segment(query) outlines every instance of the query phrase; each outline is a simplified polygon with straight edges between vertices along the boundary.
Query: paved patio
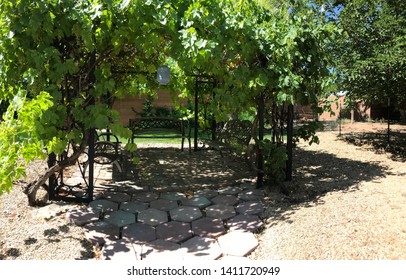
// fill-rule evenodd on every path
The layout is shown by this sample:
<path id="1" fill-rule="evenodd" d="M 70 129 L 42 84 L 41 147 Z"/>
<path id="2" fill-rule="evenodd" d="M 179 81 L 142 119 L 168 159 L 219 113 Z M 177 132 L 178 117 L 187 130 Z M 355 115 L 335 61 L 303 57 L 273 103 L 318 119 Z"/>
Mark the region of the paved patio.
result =
<path id="1" fill-rule="evenodd" d="M 246 257 L 259 245 L 254 233 L 260 231 L 263 226 L 260 216 L 265 209 L 264 192 L 255 188 L 255 176 L 239 158 L 222 158 L 218 152 L 210 150 L 197 151 L 190 154 L 180 151 L 177 147 L 139 148 L 140 164 L 135 168 L 126 168 L 127 178 L 122 181 L 114 180 L 114 169 L 110 166 L 96 166 L 97 179 L 96 184 L 97 198 L 85 207 L 68 210 L 66 217 L 69 221 L 86 229 L 86 238 L 101 248 L 103 259 L 111 260 L 124 259 L 146 260 L 169 259 L 219 259 L 230 256 L 237 257 Z M 79 180 L 73 176 L 70 180 Z"/>

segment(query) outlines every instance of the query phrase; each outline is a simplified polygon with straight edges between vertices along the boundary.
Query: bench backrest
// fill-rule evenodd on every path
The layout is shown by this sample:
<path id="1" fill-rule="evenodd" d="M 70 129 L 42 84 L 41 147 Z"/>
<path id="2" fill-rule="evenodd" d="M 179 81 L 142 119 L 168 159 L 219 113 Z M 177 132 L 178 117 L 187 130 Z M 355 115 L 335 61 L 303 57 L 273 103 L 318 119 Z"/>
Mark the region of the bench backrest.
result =
<path id="1" fill-rule="evenodd" d="M 152 117 L 145 117 L 147 118 L 142 118 L 130 119 L 129 124 L 129 128 L 132 130 L 133 134 L 137 134 L 145 132 L 158 131 L 162 131 L 175 132 L 184 135 L 185 133 L 185 125 L 183 120 L 178 119 L 174 118 Z"/>

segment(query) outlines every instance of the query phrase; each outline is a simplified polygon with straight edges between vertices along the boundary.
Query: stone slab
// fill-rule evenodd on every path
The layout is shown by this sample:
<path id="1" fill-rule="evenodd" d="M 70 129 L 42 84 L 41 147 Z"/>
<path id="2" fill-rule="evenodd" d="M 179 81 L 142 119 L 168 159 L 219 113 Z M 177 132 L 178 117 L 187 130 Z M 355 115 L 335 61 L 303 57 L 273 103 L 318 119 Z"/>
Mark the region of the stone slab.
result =
<path id="1" fill-rule="evenodd" d="M 75 209 L 73 208 L 75 207 L 62 202 L 58 202 L 56 203 L 50 204 L 40 208 L 38 208 L 37 213 L 36 213 L 38 217 L 47 220 L 51 219 L 57 216 L 65 213 L 69 210 Z"/>
<path id="2" fill-rule="evenodd" d="M 138 213 L 138 219 L 137 217 L 138 222 L 144 223 L 152 226 L 156 226 L 160 224 L 164 223 L 168 221 L 168 216 L 167 212 L 166 212 L 152 208 L 148 208 L 150 209 L 143 210 Z"/>
<path id="3" fill-rule="evenodd" d="M 199 208 L 197 207 L 185 206 L 181 206 L 174 209 L 170 210 L 170 216 L 172 220 L 182 222 L 190 222 L 197 219 L 201 218 L 203 215 Z"/>
<path id="4" fill-rule="evenodd" d="M 218 242 L 224 255 L 228 255 L 240 257 L 246 256 L 254 250 L 258 246 L 258 242 L 254 235 L 250 232 L 238 231 L 232 231 L 228 233 L 219 237 Z"/>
<path id="5" fill-rule="evenodd" d="M 73 209 L 68 211 L 65 216 L 67 221 L 76 225 L 81 226 L 99 220 L 101 214 L 100 211 L 90 208 L 80 208 L 78 209 Z"/>
<path id="6" fill-rule="evenodd" d="M 122 235 L 123 239 L 127 239 L 132 241 L 133 242 L 137 243 L 142 242 L 148 242 L 152 241 L 156 239 L 156 232 L 155 228 L 149 225 L 140 223 L 134 223 L 123 227 L 122 231 Z"/>
<path id="7" fill-rule="evenodd" d="M 122 227 L 136 222 L 136 219 L 135 214 L 121 210 L 117 210 L 119 211 L 115 211 L 107 213 L 104 217 L 104 221 L 105 221 L 118 227 Z"/>
<path id="8" fill-rule="evenodd" d="M 143 202 L 150 202 L 159 198 L 159 194 L 158 193 L 150 192 L 142 192 L 135 194 L 133 197 L 134 200 L 137 200 Z"/>
<path id="9" fill-rule="evenodd" d="M 262 201 L 248 201 L 246 202 L 240 203 L 239 205 L 235 207 L 236 211 L 241 214 L 251 215 L 260 214 L 264 212 L 265 207 Z"/>
<path id="10" fill-rule="evenodd" d="M 243 191 L 238 194 L 238 198 L 245 201 L 257 201 L 263 199 L 264 194 L 263 190 L 257 189 L 250 189 Z"/>
<path id="11" fill-rule="evenodd" d="M 85 237 L 86 239 L 90 241 L 93 245 L 99 246 L 103 246 L 106 242 L 117 240 L 119 239 L 120 232 L 120 228 L 104 221 L 96 221 L 96 222 L 88 224 L 84 226 L 85 232 L 84 231 Z"/>
<path id="12" fill-rule="evenodd" d="M 189 259 L 193 259 L 198 258 L 206 260 L 216 260 L 222 256 L 222 252 L 220 247 L 218 243 L 215 239 L 196 236 L 192 238 L 181 244 L 181 248 L 185 249 L 184 255 L 184 259 L 188 260 Z"/>
<path id="13" fill-rule="evenodd" d="M 103 199 L 97 199 L 99 200 L 94 200 L 89 203 L 89 206 L 100 211 L 105 212 L 114 211 L 118 210 L 118 203 L 109 200 Z"/>
<path id="14" fill-rule="evenodd" d="M 216 190 L 208 189 L 203 189 L 201 190 L 196 190 L 198 191 L 194 192 L 194 196 L 201 196 L 205 197 L 209 199 L 214 197 L 218 195 L 218 192 Z"/>
<path id="15" fill-rule="evenodd" d="M 206 216 L 212 218 L 224 220 L 234 217 L 236 214 L 234 207 L 232 206 L 220 204 L 218 204 L 209 206 L 205 209 L 206 211 Z"/>
<path id="16" fill-rule="evenodd" d="M 177 201 L 164 199 L 159 199 L 150 202 L 150 207 L 153 208 L 163 211 L 168 211 L 177 207 L 178 207 L 178 205 Z"/>
<path id="17" fill-rule="evenodd" d="M 203 218 L 196 220 L 192 222 L 192 228 L 193 234 L 202 237 L 216 238 L 220 236 L 225 233 L 225 230 L 223 221 L 219 219 L 215 219 L 208 217 L 203 217 Z"/>
<path id="18" fill-rule="evenodd" d="M 224 195 L 235 195 L 244 190 L 240 187 L 236 186 L 227 186 L 229 187 L 222 188 L 218 190 L 218 193 Z"/>
<path id="19" fill-rule="evenodd" d="M 161 192 L 160 198 L 169 200 L 173 200 L 175 201 L 180 200 L 187 197 L 186 196 L 184 193 L 178 192 L 163 192 L 162 194 Z"/>
<path id="20" fill-rule="evenodd" d="M 178 244 L 166 240 L 158 239 L 157 240 L 144 244 L 142 248 L 142 260 L 155 261 L 163 260 L 168 261 L 172 261 L 183 260 L 183 255 L 184 249 Z"/>
<path id="21" fill-rule="evenodd" d="M 128 201 L 131 199 L 131 196 L 125 193 L 121 192 L 111 192 L 104 195 L 103 194 L 104 199 L 106 199 L 115 202 L 120 203 Z"/>
<path id="22" fill-rule="evenodd" d="M 227 221 L 227 224 L 230 230 L 239 230 L 251 232 L 255 232 L 263 226 L 263 222 L 261 221 L 257 215 L 241 215 L 241 214 L 232 218 Z"/>
<path id="23" fill-rule="evenodd" d="M 194 197 L 181 199 L 181 201 L 180 201 L 183 206 L 188 206 L 197 207 L 201 209 L 202 209 L 210 205 L 212 203 L 206 197 L 200 196 L 196 196 Z"/>
<path id="24" fill-rule="evenodd" d="M 170 222 L 158 225 L 156 228 L 156 232 L 157 238 L 176 243 L 179 243 L 184 241 L 192 237 L 191 225 L 189 223 L 174 221 L 170 221 Z"/>
<path id="25" fill-rule="evenodd" d="M 128 201 L 130 202 L 125 202 L 121 203 L 119 208 L 121 210 L 136 214 L 143 210 L 146 210 L 149 206 L 150 205 L 146 202 L 136 201 Z"/>
<path id="26" fill-rule="evenodd" d="M 233 206 L 237 204 L 239 200 L 238 200 L 236 196 L 232 195 L 219 195 L 211 199 L 214 204 L 220 204 Z"/>

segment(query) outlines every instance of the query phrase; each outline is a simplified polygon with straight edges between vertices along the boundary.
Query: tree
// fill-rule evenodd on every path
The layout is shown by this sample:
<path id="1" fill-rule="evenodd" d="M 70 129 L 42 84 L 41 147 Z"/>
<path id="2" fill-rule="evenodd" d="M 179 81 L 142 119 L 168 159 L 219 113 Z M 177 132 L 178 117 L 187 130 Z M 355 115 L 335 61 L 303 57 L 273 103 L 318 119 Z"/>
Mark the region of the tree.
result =
<path id="1" fill-rule="evenodd" d="M 342 37 L 338 39 L 333 49 L 338 62 L 337 71 L 339 79 L 339 84 L 342 89 L 348 91 L 351 100 L 361 100 L 370 105 L 381 104 L 386 104 L 388 99 L 399 109 L 405 109 L 406 96 L 404 91 L 406 84 L 406 59 L 405 55 L 406 47 L 406 5 L 404 1 L 382 0 L 371 0 L 365 1 L 357 0 L 355 1 L 328 1 L 327 10 L 330 16 L 330 20 L 336 21 L 344 32 Z"/>
<path id="2" fill-rule="evenodd" d="M 52 175 L 75 163 L 88 144 L 92 130 L 109 128 L 113 133 L 125 138 L 130 136 L 130 131 L 119 124 L 119 116 L 109 105 L 112 99 L 123 94 L 133 94 L 150 90 L 158 86 L 154 79 L 157 66 L 164 61 L 165 42 L 162 37 L 168 10 L 161 1 L 148 1 L 144 3 L 125 1 L 49 1 L 2 1 L 0 5 L 0 100 L 10 101 L 10 105 L 1 124 L 0 133 L 0 193 L 7 191 L 13 186 L 14 180 L 25 174 L 25 164 L 37 158 L 43 158 L 50 154 L 61 155 L 70 146 L 73 152 L 62 161 L 55 164 L 42 176 L 27 186 L 30 204 L 36 203 L 31 195 Z M 134 146 L 127 143 L 127 149 L 134 150 Z"/>

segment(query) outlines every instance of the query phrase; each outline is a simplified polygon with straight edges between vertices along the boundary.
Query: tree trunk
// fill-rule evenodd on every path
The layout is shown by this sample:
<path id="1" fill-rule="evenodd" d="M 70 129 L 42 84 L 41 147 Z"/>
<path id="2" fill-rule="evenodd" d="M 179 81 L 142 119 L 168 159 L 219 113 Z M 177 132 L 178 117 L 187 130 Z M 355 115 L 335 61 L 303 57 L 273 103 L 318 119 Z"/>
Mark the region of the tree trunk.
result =
<path id="1" fill-rule="evenodd" d="M 30 206 L 36 206 L 40 204 L 36 197 L 38 191 L 40 187 L 45 187 L 49 193 L 49 191 L 46 183 L 50 177 L 70 166 L 75 165 L 80 155 L 84 152 L 87 145 L 89 136 L 87 132 L 85 132 L 84 137 L 81 144 L 78 149 L 74 150 L 73 154 L 71 156 L 60 162 L 55 164 L 47 169 L 43 175 L 39 176 L 36 180 L 29 183 L 24 187 L 24 192 L 28 198 L 28 202 Z"/>

